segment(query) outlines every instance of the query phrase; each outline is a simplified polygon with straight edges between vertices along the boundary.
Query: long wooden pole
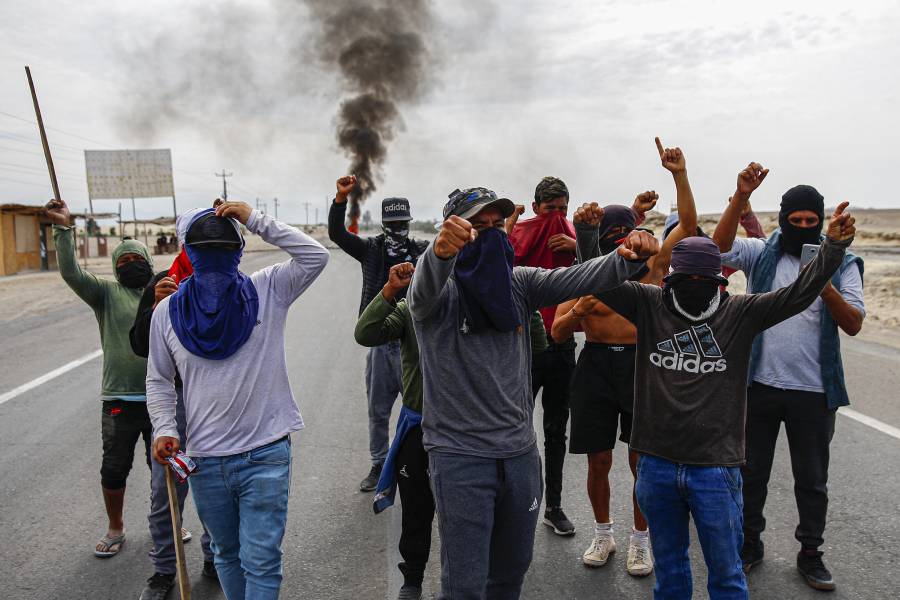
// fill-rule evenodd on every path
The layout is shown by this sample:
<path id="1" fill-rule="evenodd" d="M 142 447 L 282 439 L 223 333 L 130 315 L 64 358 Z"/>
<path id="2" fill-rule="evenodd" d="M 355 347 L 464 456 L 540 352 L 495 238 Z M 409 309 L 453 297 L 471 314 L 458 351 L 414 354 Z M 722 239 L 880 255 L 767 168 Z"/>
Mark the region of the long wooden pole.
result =
<path id="1" fill-rule="evenodd" d="M 54 194 L 54 200 L 61 200 L 58 183 L 49 146 L 35 89 L 29 66 L 25 66 L 26 73 L 32 97 L 44 153 L 49 173 Z"/>
<path id="2" fill-rule="evenodd" d="M 181 535 L 182 523 L 177 494 L 175 488 L 174 478 L 170 466 L 165 466 L 166 481 L 176 554 L 176 561 L 180 596 L 181 600 L 190 600 L 191 596 L 191 591 L 184 552 L 183 540 Z"/>

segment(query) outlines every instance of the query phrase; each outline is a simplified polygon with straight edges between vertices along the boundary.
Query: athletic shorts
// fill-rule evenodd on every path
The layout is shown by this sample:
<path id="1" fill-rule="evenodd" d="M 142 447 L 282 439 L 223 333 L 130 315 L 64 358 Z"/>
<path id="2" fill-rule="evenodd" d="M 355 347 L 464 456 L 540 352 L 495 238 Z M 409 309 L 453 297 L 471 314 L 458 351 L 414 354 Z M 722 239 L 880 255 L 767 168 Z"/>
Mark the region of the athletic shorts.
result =
<path id="1" fill-rule="evenodd" d="M 136 443 L 143 438 L 143 447 L 147 465 L 150 468 L 150 445 L 152 437 L 152 427 L 145 401 L 128 401 L 115 399 L 102 401 L 101 437 L 103 450 L 101 468 L 101 485 L 110 491 L 124 488 L 134 460 Z"/>
<path id="2" fill-rule="evenodd" d="M 569 452 L 575 454 L 590 454 L 614 449 L 617 431 L 621 428 L 620 440 L 627 443 L 630 439 L 634 398 L 635 354 L 635 345 L 613 345 L 600 343 L 586 342 L 577 362 L 571 383 L 570 404 L 571 424 Z"/>

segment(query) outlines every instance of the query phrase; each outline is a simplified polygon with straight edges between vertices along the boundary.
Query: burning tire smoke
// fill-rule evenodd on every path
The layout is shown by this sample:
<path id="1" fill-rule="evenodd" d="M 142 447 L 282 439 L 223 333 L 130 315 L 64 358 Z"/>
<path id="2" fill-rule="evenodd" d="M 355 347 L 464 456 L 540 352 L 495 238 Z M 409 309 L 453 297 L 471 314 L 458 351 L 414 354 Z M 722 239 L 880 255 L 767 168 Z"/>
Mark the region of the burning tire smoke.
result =
<path id="1" fill-rule="evenodd" d="M 357 176 L 359 183 L 350 198 L 350 216 L 353 223 L 357 222 L 360 204 L 376 189 L 388 151 L 388 145 L 403 123 L 399 106 L 417 101 L 425 90 L 428 79 L 427 68 L 433 57 L 424 40 L 424 35 L 430 28 L 432 17 L 426 0 L 305 0 L 313 19 L 321 23 L 319 59 L 328 67 L 333 66 L 340 70 L 346 92 L 353 96 L 342 101 L 336 117 L 337 141 L 351 162 L 349 172 Z"/>

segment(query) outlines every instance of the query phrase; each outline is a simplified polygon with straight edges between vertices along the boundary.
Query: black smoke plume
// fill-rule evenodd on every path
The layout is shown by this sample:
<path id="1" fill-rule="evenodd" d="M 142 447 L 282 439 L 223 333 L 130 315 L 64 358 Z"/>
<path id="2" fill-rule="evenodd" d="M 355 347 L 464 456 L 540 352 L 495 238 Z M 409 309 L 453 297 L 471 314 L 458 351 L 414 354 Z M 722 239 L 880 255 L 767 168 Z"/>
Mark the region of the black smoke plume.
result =
<path id="1" fill-rule="evenodd" d="M 359 183 L 351 195 L 350 217 L 355 220 L 359 214 L 359 205 L 376 189 L 388 151 L 388 145 L 397 130 L 404 127 L 399 106 L 417 101 L 422 96 L 429 80 L 428 68 L 434 58 L 425 41 L 432 18 L 427 0 L 305 0 L 313 19 L 321 23 L 318 54 L 323 66 L 338 69 L 346 92 L 352 96 L 342 101 L 336 116 L 337 142 L 351 162 L 349 172 L 356 175 Z"/>

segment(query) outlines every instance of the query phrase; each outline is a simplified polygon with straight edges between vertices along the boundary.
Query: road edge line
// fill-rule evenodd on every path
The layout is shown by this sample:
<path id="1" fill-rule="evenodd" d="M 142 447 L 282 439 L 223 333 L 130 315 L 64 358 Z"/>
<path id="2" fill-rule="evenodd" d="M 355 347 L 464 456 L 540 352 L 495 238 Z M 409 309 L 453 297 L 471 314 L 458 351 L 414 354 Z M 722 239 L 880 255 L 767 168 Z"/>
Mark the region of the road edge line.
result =
<path id="1" fill-rule="evenodd" d="M 900 428 L 895 427 L 879 420 L 846 407 L 841 407 L 837 412 L 846 417 L 850 418 L 879 431 L 896 439 L 900 440 Z"/>
<path id="2" fill-rule="evenodd" d="M 32 389 L 50 381 L 102 355 L 102 350 L 98 349 L 91 353 L 68 363 L 56 369 L 0 395 L 0 405 L 1 405 Z"/>

